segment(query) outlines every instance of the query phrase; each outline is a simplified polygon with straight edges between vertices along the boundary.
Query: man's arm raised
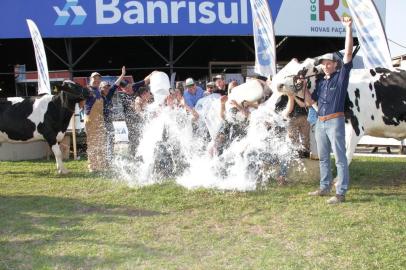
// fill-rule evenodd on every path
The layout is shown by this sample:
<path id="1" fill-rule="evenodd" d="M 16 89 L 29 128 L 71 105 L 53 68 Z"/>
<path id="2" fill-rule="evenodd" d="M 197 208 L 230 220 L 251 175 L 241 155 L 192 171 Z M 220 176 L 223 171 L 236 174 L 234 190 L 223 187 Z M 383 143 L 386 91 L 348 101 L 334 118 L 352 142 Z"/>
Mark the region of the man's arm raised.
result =
<path id="1" fill-rule="evenodd" d="M 346 27 L 345 48 L 343 60 L 344 64 L 348 63 L 352 60 L 353 46 L 352 24 L 352 21 L 351 17 L 343 17 L 342 20 L 342 24 Z"/>

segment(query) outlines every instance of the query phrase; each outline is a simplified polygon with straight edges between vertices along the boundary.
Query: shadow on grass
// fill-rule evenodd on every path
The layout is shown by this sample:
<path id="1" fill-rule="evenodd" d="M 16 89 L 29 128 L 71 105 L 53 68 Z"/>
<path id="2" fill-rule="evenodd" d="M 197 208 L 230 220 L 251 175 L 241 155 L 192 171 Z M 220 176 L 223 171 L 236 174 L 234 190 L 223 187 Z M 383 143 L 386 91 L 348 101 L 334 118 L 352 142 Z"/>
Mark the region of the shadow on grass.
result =
<path id="1" fill-rule="evenodd" d="M 108 204 L 96 204 L 84 202 L 76 199 L 44 196 L 24 196 L 0 196 L 0 203 L 3 216 L 10 215 L 9 218 L 17 222 L 21 218 L 17 215 L 23 215 L 26 213 L 37 213 L 42 215 L 75 216 L 87 214 L 98 214 L 101 216 L 116 216 L 135 217 L 133 216 L 145 217 L 158 215 L 162 215 L 163 213 L 148 210 L 132 208 L 120 205 Z M 1 216 L 0 219 L 4 219 Z"/>
<path id="2" fill-rule="evenodd" d="M 67 167 L 69 172 L 66 174 L 58 174 L 56 168 L 49 166 L 52 165 L 48 162 L 44 162 L 36 161 L 30 164 L 30 168 L 27 169 L 27 166 L 23 167 L 22 166 L 14 167 L 12 165 L 8 165 L 8 167 L 3 166 L 3 167 L 0 173 L 5 176 L 16 176 L 32 178 L 51 178 L 58 179 L 62 178 L 66 179 L 79 178 L 84 179 L 107 178 L 112 178 L 118 176 L 113 172 L 107 171 L 105 172 L 91 173 L 86 170 L 88 169 L 77 167 L 73 168 L 69 168 L 69 164 Z"/>
<path id="3" fill-rule="evenodd" d="M 120 205 L 88 203 L 76 199 L 44 196 L 0 196 L 0 252 L 0 269 L 6 265 L 11 269 L 18 268 L 22 265 L 29 265 L 29 269 L 47 266 L 58 266 L 67 269 L 76 269 L 88 265 L 89 269 L 109 266 L 132 257 L 147 255 L 159 255 L 160 251 L 151 249 L 141 242 L 135 240 L 121 241 L 116 241 L 117 233 L 111 238 L 107 234 L 109 230 L 100 230 L 99 226 L 110 226 L 118 228 L 126 224 L 131 225 L 133 218 L 145 218 L 166 214 L 160 212 L 134 208 Z M 110 249 L 124 251 L 111 257 L 87 253 L 87 248 L 92 249 L 106 246 Z M 50 256 L 55 252 L 49 252 L 53 247 L 60 249 L 67 246 L 66 256 Z M 79 254 L 77 257 L 71 254 Z"/>
<path id="4" fill-rule="evenodd" d="M 35 170 L 31 171 L 3 171 L 2 174 L 11 177 L 9 176 L 24 177 L 34 179 L 62 179 L 60 178 L 67 179 L 72 179 L 77 178 L 84 179 L 109 178 L 113 176 L 112 174 L 90 173 L 86 171 L 80 172 L 75 171 L 71 171 L 67 174 L 59 174 L 55 171 L 44 170 L 42 171 Z"/>
<path id="5" fill-rule="evenodd" d="M 402 160 L 387 159 L 371 160 L 356 160 L 351 163 L 350 168 L 350 181 L 352 186 L 358 187 L 364 189 L 370 189 L 378 187 L 398 187 L 406 185 L 406 161 Z"/>
<path id="6" fill-rule="evenodd" d="M 350 186 L 349 191 L 359 190 L 359 197 L 351 202 L 369 202 L 375 200 L 370 196 L 381 197 L 388 197 L 389 201 L 392 195 L 396 201 L 401 196 L 406 196 L 406 159 L 394 158 L 382 158 L 356 157 L 351 163 L 349 168 L 350 178 Z M 294 193 L 299 189 L 303 188 L 306 189 L 317 188 L 319 183 L 318 174 L 315 178 L 303 179 L 300 178 L 300 173 L 297 173 L 296 178 L 301 180 L 294 180 L 288 185 L 288 189 Z M 335 167 L 334 159 L 332 159 L 333 176 L 337 175 Z M 312 170 L 319 170 L 318 164 L 315 166 L 311 166 Z"/>

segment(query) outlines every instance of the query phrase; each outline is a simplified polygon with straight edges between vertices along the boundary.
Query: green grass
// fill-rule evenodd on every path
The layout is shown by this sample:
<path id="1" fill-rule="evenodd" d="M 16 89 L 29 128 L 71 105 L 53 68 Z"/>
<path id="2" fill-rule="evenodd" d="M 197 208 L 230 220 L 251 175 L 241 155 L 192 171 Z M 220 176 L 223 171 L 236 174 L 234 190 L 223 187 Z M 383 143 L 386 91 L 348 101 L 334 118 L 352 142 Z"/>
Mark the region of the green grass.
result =
<path id="1" fill-rule="evenodd" d="M 202 189 L 190 191 L 171 183 L 156 185 L 140 188 L 131 188 L 102 177 L 86 173 L 86 165 L 84 161 L 67 162 L 67 167 L 73 172 L 67 176 L 57 176 L 54 162 L 0 162 L 0 269 L 406 269 L 406 159 L 356 158 L 350 166 L 351 187 L 345 204 L 334 206 L 325 205 L 325 198 L 309 198 L 305 193 L 318 187 L 317 179 L 310 182 L 297 181 L 285 187 L 271 186 L 266 190 L 254 192 L 224 192 Z"/>

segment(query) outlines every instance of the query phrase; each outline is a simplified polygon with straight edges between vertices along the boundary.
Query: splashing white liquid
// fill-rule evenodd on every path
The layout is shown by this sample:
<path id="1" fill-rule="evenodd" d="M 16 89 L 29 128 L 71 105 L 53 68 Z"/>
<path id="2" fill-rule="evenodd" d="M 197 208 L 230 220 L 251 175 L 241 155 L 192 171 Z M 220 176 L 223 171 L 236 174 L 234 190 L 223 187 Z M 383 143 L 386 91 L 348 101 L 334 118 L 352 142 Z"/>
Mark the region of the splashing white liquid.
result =
<path id="1" fill-rule="evenodd" d="M 288 165 L 298 160 L 297 151 L 300 146 L 294 145 L 284 130 L 287 124 L 280 116 L 273 113 L 273 102 L 267 102 L 252 113 L 246 136 L 235 140 L 226 148 L 220 156 L 210 157 L 209 152 L 209 138 L 202 116 L 200 121 L 193 123 L 191 115 L 187 114 L 184 109 L 174 109 L 167 107 L 155 108 L 153 112 L 149 112 L 150 117 L 145 121 L 142 137 L 138 148 L 136 161 L 132 161 L 120 156 L 115 159 L 114 165 L 122 180 L 132 186 L 141 186 L 159 183 L 168 179 L 175 179 L 176 183 L 190 189 L 202 187 L 207 188 L 214 188 L 222 190 L 231 190 L 246 191 L 265 186 L 271 177 L 276 179 L 281 169 L 280 163 Z"/>

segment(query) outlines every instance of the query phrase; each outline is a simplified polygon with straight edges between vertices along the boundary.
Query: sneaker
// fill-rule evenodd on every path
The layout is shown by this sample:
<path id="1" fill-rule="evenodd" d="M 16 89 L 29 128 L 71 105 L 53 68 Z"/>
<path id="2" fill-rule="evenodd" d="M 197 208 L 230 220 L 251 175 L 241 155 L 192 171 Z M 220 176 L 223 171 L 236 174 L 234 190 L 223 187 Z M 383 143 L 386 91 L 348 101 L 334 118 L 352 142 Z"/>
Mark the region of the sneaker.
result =
<path id="1" fill-rule="evenodd" d="M 345 202 L 345 196 L 343 195 L 336 195 L 327 200 L 327 203 L 330 204 L 339 204 Z"/>
<path id="2" fill-rule="evenodd" d="M 324 190 L 318 189 L 318 190 L 311 192 L 308 193 L 308 195 L 313 196 L 325 196 L 329 195 L 330 191 L 328 190 Z"/>

